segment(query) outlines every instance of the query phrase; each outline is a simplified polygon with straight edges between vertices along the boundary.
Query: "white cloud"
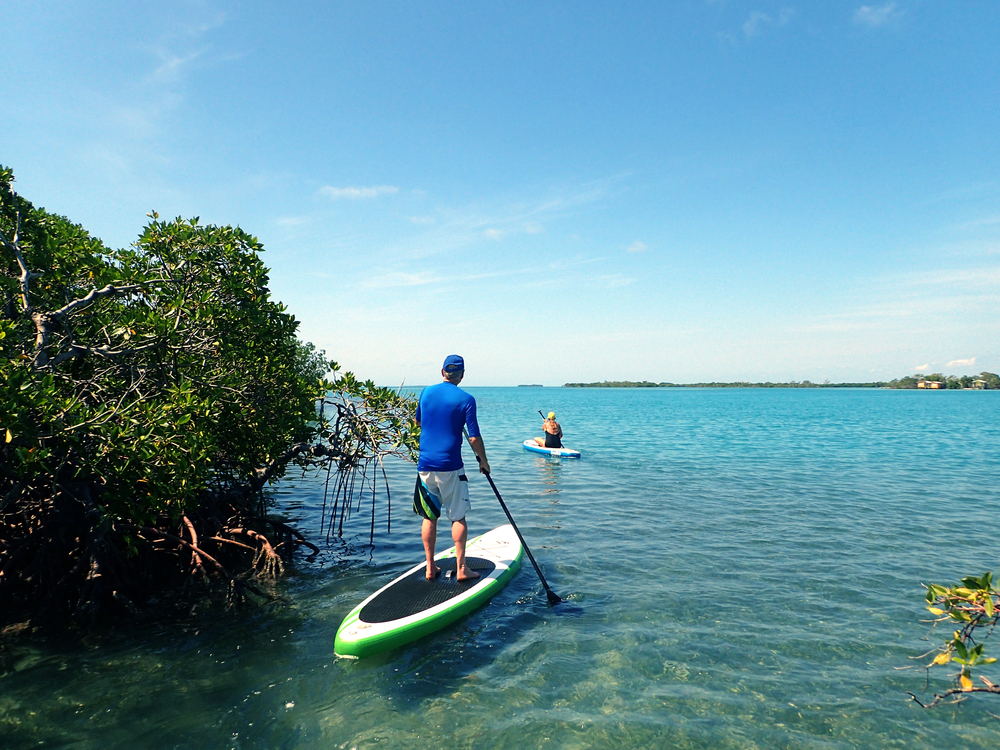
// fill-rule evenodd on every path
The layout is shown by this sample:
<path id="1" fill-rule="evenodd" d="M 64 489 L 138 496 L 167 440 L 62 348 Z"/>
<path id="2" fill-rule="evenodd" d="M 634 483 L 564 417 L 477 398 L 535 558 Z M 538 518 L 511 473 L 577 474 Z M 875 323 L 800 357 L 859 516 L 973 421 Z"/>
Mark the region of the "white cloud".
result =
<path id="1" fill-rule="evenodd" d="M 749 19 L 744 23 L 743 28 L 744 35 L 748 37 L 753 37 L 758 33 L 758 29 L 761 24 L 768 22 L 772 19 L 766 14 L 759 11 L 755 11 L 751 15 Z"/>
<path id="2" fill-rule="evenodd" d="M 920 273 L 916 273 L 902 277 L 912 286 L 939 286 L 952 287 L 958 290 L 963 290 L 986 287 L 992 290 L 1000 288 L 1000 268 L 986 268 L 973 269 L 942 269 Z"/>
<path id="3" fill-rule="evenodd" d="M 918 372 L 925 372 L 930 370 L 931 368 L 931 364 L 926 364 L 918 366 L 917 366 L 913 369 Z"/>
<path id="4" fill-rule="evenodd" d="M 461 273 L 449 276 L 444 276 L 430 270 L 411 273 L 395 271 L 370 278 L 360 283 L 361 288 L 374 289 L 396 288 L 426 286 L 434 286 L 437 290 L 453 288 L 461 288 L 485 280 L 537 274 L 537 267 L 533 266 L 529 268 L 506 269 L 499 271 L 468 273 Z"/>
<path id="5" fill-rule="evenodd" d="M 754 11 L 743 25 L 743 33 L 747 38 L 751 38 L 762 32 L 764 26 L 783 26 L 790 22 L 795 15 L 795 9 L 788 7 L 784 7 L 780 11 L 776 19 L 768 14 L 760 11 Z"/>
<path id="6" fill-rule="evenodd" d="M 1000 224 L 1000 214 L 992 216 L 989 216 L 967 222 L 959 225 L 958 229 L 977 229 L 981 227 L 992 227 Z"/>
<path id="7" fill-rule="evenodd" d="M 854 22 L 872 27 L 880 27 L 886 25 L 896 14 L 896 2 L 888 2 L 878 6 L 862 6 L 855 11 L 854 16 Z"/>
<path id="8" fill-rule="evenodd" d="M 442 280 L 440 276 L 429 271 L 424 271 L 417 273 L 411 273 L 393 272 L 371 278 L 362 284 L 367 288 L 386 288 L 419 286 L 438 283 Z"/>
<path id="9" fill-rule="evenodd" d="M 342 187 L 324 186 L 319 190 L 320 194 L 332 200 L 345 199 L 365 199 L 374 198 L 384 195 L 394 194 L 399 191 L 398 187 L 382 185 L 381 186 L 361 187 Z"/>
<path id="10" fill-rule="evenodd" d="M 202 40 L 215 30 L 224 26 L 227 20 L 225 13 L 217 12 L 211 17 L 198 17 L 188 22 L 179 19 L 178 25 L 165 32 L 156 46 L 149 48 L 151 53 L 160 60 L 160 64 L 154 69 L 149 78 L 152 83 L 171 85 L 181 83 L 198 60 L 211 52 L 213 46 L 204 44 Z M 219 61 L 239 59 L 243 55 L 230 53 L 222 55 L 214 55 L 214 59 L 203 64 Z M 189 47 L 193 44 L 198 44 L 198 49 L 188 49 L 182 52 L 176 52 L 174 48 Z"/>
<path id="11" fill-rule="evenodd" d="M 976 362 L 976 357 L 971 357 L 973 358 L 954 360 L 947 363 L 946 367 L 950 368 L 957 367 L 974 367 Z"/>
<path id="12" fill-rule="evenodd" d="M 640 253 L 644 252 L 649 248 L 646 244 L 640 241 L 636 241 L 626 248 L 626 252 L 631 253 Z"/>
<path id="13" fill-rule="evenodd" d="M 631 285 L 635 282 L 635 278 L 623 276 L 619 274 L 598 276 L 593 279 L 594 284 L 600 288 L 611 289 L 615 289 Z"/>
<path id="14" fill-rule="evenodd" d="M 459 209 L 440 209 L 434 215 L 433 221 L 417 221 L 415 216 L 409 220 L 414 223 L 431 225 L 421 236 L 407 238 L 405 242 L 386 248 L 389 252 L 396 253 L 411 259 L 439 255 L 459 248 L 475 246 L 487 239 L 493 240 L 543 232 L 549 223 L 578 214 L 583 207 L 603 201 L 623 178 L 617 176 L 603 180 L 584 184 L 555 197 L 525 200 L 499 205 L 473 205 Z"/>
<path id="15" fill-rule="evenodd" d="M 198 58 L 202 56 L 203 50 L 194 51 L 184 55 L 177 55 L 165 50 L 161 50 L 156 53 L 161 59 L 161 63 L 157 66 L 151 75 L 151 81 L 163 84 L 176 84 L 184 78 L 186 72 Z"/>

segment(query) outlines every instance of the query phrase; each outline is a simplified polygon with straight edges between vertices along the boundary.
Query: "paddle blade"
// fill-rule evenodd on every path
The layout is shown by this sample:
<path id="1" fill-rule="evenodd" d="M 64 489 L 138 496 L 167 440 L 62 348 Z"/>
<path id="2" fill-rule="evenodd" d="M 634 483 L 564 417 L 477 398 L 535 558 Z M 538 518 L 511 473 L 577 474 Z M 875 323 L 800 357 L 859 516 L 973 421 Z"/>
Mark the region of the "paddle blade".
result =
<path id="1" fill-rule="evenodd" d="M 555 605 L 563 601 L 556 593 L 549 589 L 547 592 L 547 597 L 549 605 Z"/>

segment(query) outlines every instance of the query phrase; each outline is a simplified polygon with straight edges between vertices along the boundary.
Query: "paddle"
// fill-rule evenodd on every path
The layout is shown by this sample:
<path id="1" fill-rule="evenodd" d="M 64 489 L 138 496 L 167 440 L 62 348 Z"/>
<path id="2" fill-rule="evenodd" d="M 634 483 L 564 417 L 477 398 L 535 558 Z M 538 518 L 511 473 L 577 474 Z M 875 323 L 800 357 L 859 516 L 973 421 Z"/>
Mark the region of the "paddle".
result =
<path id="1" fill-rule="evenodd" d="M 514 529 L 546 592 L 547 600 L 550 605 L 554 605 L 564 601 L 556 593 L 551 590 L 515 522 L 511 515 L 490 474 L 484 473 L 499 502 L 511 525 Z M 471 448 L 471 439 L 463 426 L 463 433 L 469 442 Z M 477 462 L 481 464 L 481 460 L 478 454 L 475 453 Z"/>

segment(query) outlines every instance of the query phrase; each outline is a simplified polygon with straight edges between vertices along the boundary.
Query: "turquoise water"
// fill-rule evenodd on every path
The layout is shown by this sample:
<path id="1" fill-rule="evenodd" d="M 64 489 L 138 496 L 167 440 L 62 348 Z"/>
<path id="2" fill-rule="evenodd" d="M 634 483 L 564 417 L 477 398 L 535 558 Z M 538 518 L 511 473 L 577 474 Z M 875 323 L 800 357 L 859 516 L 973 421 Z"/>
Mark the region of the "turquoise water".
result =
<path id="1" fill-rule="evenodd" d="M 923 710 L 905 692 L 927 695 L 950 686 L 943 671 L 927 685 L 918 657 L 947 634 L 930 634 L 921 585 L 998 569 L 1000 392 L 850 390 L 469 388 L 476 397 L 494 479 L 552 588 L 574 605 L 550 608 L 530 564 L 491 603 L 433 638 L 365 661 L 336 660 L 331 651 L 338 621 L 362 598 L 421 558 L 417 519 L 409 509 L 414 467 L 392 463 L 392 533 L 385 533 L 385 497 L 380 495 L 375 543 L 368 546 L 370 510 L 366 504 L 351 520 L 349 536 L 323 543 L 323 552 L 280 583 L 285 604 L 198 627 L 139 629 L 77 649 L 37 643 L 18 646 L 15 670 L 0 678 L 0 735 L 6 748 L 603 748 L 986 748 L 1000 742 L 1000 701 L 979 696 L 961 705 Z M 304 532 L 317 539 L 323 483 L 290 477 L 281 487 L 281 504 Z M 583 459 L 550 459 L 523 451 L 520 442 L 541 432 L 537 410 L 556 410 L 568 446 L 583 450 Z M 473 534 L 506 522 L 484 477 L 471 477 Z"/>

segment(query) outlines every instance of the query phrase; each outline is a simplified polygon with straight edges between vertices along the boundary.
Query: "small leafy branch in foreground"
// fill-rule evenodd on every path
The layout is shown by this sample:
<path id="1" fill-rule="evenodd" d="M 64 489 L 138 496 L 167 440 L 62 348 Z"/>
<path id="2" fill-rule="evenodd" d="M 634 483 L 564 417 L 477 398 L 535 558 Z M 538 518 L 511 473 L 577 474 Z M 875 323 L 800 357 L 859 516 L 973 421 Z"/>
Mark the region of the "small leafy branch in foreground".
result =
<path id="1" fill-rule="evenodd" d="M 384 459 L 391 456 L 415 462 L 419 443 L 419 428 L 415 422 L 416 399 L 395 390 L 377 386 L 371 381 L 361 382 L 350 372 L 336 378 L 334 386 L 321 403 L 322 432 L 329 446 L 330 463 L 326 467 L 331 477 L 335 470 L 335 480 L 327 482 L 322 515 L 327 528 L 327 540 L 333 534 L 342 535 L 345 521 L 360 508 L 363 497 L 371 498 L 370 541 L 374 536 L 378 477 L 381 476 L 387 500 L 387 530 L 391 530 L 391 495 L 384 467 Z M 340 371 L 337 363 L 329 363 L 335 375 Z"/>
<path id="2" fill-rule="evenodd" d="M 957 686 L 935 696 L 929 703 L 922 702 L 912 693 L 908 693 L 920 706 L 929 707 L 951 698 L 951 702 L 959 702 L 972 693 L 985 693 L 1000 694 L 1000 686 L 982 675 L 977 675 L 984 686 L 976 686 L 973 680 L 973 670 L 994 663 L 998 660 L 985 654 L 986 641 L 992 634 L 1000 618 L 1000 593 L 994 585 L 992 573 L 988 571 L 981 576 L 963 578 L 960 585 L 950 587 L 934 584 L 927 587 L 926 601 L 928 610 L 937 617 L 935 624 L 943 622 L 958 626 L 951 639 L 932 652 L 936 655 L 927 666 L 928 674 L 931 668 L 953 664 L 960 665 L 956 674 Z"/>

